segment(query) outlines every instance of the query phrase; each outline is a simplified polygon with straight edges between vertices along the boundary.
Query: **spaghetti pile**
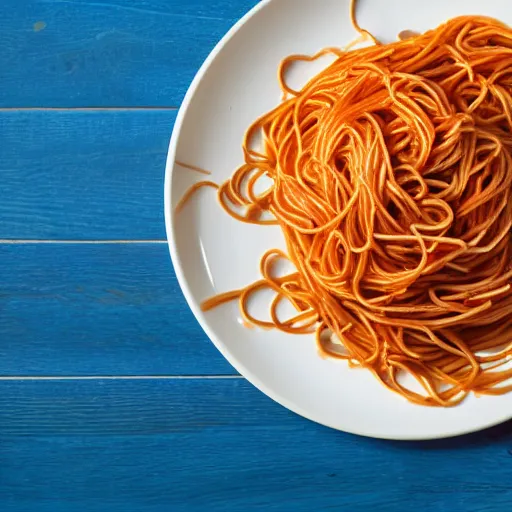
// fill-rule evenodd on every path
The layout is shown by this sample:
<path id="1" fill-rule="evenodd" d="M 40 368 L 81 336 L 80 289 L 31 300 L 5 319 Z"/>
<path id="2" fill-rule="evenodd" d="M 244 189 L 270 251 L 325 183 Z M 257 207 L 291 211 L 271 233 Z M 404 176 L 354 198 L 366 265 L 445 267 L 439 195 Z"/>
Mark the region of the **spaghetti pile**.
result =
<path id="1" fill-rule="evenodd" d="M 512 357 L 512 192 L 512 31 L 500 22 L 484 17 L 469 16 L 452 19 L 434 30 L 394 43 L 347 51 L 327 49 L 313 57 L 291 56 L 282 62 L 278 75 L 285 98 L 280 105 L 257 120 L 248 130 L 243 144 L 245 163 L 218 190 L 219 201 L 230 214 L 243 221 L 260 224 L 278 223 L 286 239 L 287 254 L 273 249 L 261 258 L 262 279 L 246 288 L 217 296 L 203 303 L 205 311 L 228 300 L 238 299 L 244 320 L 250 324 L 296 333 L 315 333 L 322 353 L 349 361 L 350 365 L 370 369 L 382 384 L 417 404 L 446 407 L 459 403 L 471 391 L 477 394 L 501 394 L 511 390 L 512 369 L 506 364 Z M 334 53 L 337 60 L 296 92 L 285 83 L 286 70 L 294 62 L 315 59 L 327 53 Z M 248 303 L 252 295 L 265 288 L 275 291 L 268 321 L 255 319 L 249 312 Z M 297 270 L 284 277 L 276 275 L 274 264 L 280 258 L 289 259 Z M 298 312 L 294 318 L 283 320 L 278 313 L 280 302 L 289 300 Z M 415 392 L 400 379 L 404 373 L 414 376 L 424 392 Z M 271 186 L 260 193 L 258 183 L 262 177 L 270 178 Z M 256 149 L 253 140 L 263 137 L 263 149 Z"/>

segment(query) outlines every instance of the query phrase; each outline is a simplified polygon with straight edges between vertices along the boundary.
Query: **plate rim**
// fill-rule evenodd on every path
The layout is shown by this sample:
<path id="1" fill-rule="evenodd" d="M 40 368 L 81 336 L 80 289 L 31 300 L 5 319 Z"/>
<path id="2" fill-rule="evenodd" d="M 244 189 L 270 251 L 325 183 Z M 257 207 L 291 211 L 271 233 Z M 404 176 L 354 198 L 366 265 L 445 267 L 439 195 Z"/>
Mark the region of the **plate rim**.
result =
<path id="1" fill-rule="evenodd" d="M 512 412 L 505 414 L 501 417 L 483 423 L 479 426 L 474 426 L 466 428 L 453 428 L 443 433 L 436 433 L 429 435 L 380 434 L 369 429 L 362 431 L 356 429 L 344 428 L 318 420 L 301 407 L 285 398 L 266 385 L 257 375 L 247 369 L 244 364 L 232 355 L 222 342 L 218 340 L 216 335 L 202 316 L 200 308 L 192 293 L 184 274 L 177 250 L 172 207 L 172 178 L 175 166 L 175 160 L 179 138 L 184 120 L 196 90 L 206 73 L 221 51 L 237 32 L 257 13 L 276 0 L 262 0 L 254 6 L 232 26 L 216 45 L 204 61 L 194 77 L 181 103 L 174 125 L 167 152 L 164 183 L 164 213 L 167 242 L 176 278 L 187 303 L 196 320 L 215 347 L 235 370 L 244 378 L 261 392 L 281 406 L 312 422 L 338 431 L 369 438 L 397 441 L 426 441 L 440 439 L 447 439 L 483 431 L 512 420 Z"/>

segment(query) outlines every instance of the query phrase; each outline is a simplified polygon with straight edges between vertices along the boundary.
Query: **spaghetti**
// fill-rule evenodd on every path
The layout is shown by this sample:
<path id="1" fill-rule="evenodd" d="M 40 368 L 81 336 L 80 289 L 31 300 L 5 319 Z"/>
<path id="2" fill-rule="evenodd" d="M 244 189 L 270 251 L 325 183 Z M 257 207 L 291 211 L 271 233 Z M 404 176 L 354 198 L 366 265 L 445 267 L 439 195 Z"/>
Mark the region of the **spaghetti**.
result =
<path id="1" fill-rule="evenodd" d="M 261 259 L 261 279 L 243 289 L 212 297 L 202 305 L 205 311 L 230 300 L 238 300 L 245 323 L 300 334 L 314 332 L 322 354 L 347 360 L 351 366 L 369 369 L 382 384 L 416 404 L 452 407 L 469 394 L 501 394 L 512 390 L 512 371 L 507 363 L 512 357 L 512 134 L 512 30 L 494 19 L 469 15 L 450 20 L 434 30 L 418 35 L 410 32 L 405 40 L 348 51 L 327 49 L 313 57 L 293 56 L 284 60 L 278 73 L 285 100 L 272 111 L 260 117 L 247 131 L 243 144 L 245 162 L 230 179 L 218 187 L 218 196 L 223 208 L 240 221 L 259 224 L 278 223 L 286 240 L 287 252 L 269 250 Z M 332 52 L 337 60 L 296 92 L 284 82 L 287 67 L 299 60 L 311 60 Z M 268 321 L 254 318 L 247 307 L 251 297 L 264 288 L 275 292 Z M 282 258 L 290 261 L 296 270 L 285 276 L 276 276 L 275 263 Z M 293 318 L 281 319 L 279 312 L 281 302 L 289 301 L 297 311 Z M 423 389 L 421 393 L 402 383 L 402 374 L 412 375 Z M 272 183 L 264 192 L 256 192 L 263 177 Z M 263 138 L 263 149 L 257 149 L 251 142 L 257 134 Z M 351 10 L 355 26 L 364 37 L 370 35 L 356 24 L 354 1 Z"/>

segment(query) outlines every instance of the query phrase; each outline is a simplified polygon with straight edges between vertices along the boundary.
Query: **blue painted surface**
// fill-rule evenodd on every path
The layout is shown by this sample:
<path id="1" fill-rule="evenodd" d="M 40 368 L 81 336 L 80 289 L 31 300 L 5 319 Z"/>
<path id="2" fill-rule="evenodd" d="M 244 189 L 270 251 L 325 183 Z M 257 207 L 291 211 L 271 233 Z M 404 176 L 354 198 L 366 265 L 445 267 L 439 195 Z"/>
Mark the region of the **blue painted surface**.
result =
<path id="1" fill-rule="evenodd" d="M 304 420 L 274 403 L 241 379 L 193 380 L 155 380 L 142 381 L 117 380 L 20 382 L 0 382 L 0 428 L 3 450 L 1 498 L 8 511 L 33 510 L 40 512 L 67 511 L 226 511 L 259 510 L 308 512 L 318 510 L 410 510 L 445 512 L 508 511 L 512 500 L 512 425 L 504 425 L 486 432 L 458 439 L 423 443 L 386 442 L 356 437 L 327 429 Z"/>
<path id="2" fill-rule="evenodd" d="M 176 111 L 194 72 L 219 38 L 257 0 L 45 0 L 33 1 L 2 0 L 0 21 L 0 278 L 0 512 L 73 512 L 304 511 L 341 510 L 345 511 L 507 512 L 512 510 L 512 423 L 463 438 L 427 443 L 399 443 L 375 441 L 331 431 L 300 418 L 269 400 L 236 374 L 209 343 L 186 306 L 173 273 L 163 235 L 162 190 L 166 150 Z"/>
<path id="3" fill-rule="evenodd" d="M 3 268 L 16 270 L 3 273 L 0 288 L 0 375 L 64 376 L 119 375 L 214 375 L 235 374 L 234 370 L 218 353 L 201 329 L 186 304 L 173 271 L 166 243 L 155 244 L 0 244 L 0 260 Z"/>
<path id="4" fill-rule="evenodd" d="M 176 114 L 176 110 L 96 111 L 11 111 L 0 112 L 0 140 L 2 144 L 0 163 L 2 182 L 0 189 L 0 239 L 117 240 L 149 240 L 165 238 L 162 189 L 167 149 Z"/>
<path id="5" fill-rule="evenodd" d="M 116 0 L 109 1 L 63 0 L 2 0 L 0 22 L 0 65 L 2 84 L 0 91 L 0 107 L 110 107 L 115 106 L 174 107 L 179 105 L 193 76 L 204 59 L 235 21 L 255 4 L 257 0 Z"/>

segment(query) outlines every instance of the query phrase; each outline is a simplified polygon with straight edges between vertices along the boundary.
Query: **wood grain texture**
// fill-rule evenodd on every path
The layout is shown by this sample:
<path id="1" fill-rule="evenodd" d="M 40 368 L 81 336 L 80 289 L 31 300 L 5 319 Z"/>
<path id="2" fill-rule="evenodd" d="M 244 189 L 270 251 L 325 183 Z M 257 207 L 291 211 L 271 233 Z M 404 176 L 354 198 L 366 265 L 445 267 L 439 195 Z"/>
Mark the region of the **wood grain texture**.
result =
<path id="1" fill-rule="evenodd" d="M 120 112 L 38 111 L 26 112 L 0 112 L 0 139 L 2 143 L 0 166 L 2 185 L 0 189 L 0 239 L 74 239 L 78 240 L 111 239 L 132 240 L 165 239 L 165 230 L 163 216 L 163 186 L 167 150 L 176 112 L 172 111 L 124 111 Z"/>
<path id="2" fill-rule="evenodd" d="M 295 416 L 241 380 L 208 340 L 187 307 L 174 276 L 166 244 L 0 244 L 0 512 L 164 512 L 329 511 L 510 512 L 512 497 L 512 423 L 459 439 L 426 443 L 392 443 L 359 438 L 329 430 Z M 179 105 L 194 74 L 219 38 L 258 0 L 3 0 L 0 21 L 0 172 L 0 239 L 105 240 L 155 240 L 164 238 L 162 193 L 166 152 L 176 112 L 167 108 Z M 72 376 L 227 375 L 223 378 L 147 378 L 38 380 L 37 376 Z M 153 107 L 143 111 L 8 111 L 19 107 L 60 108 L 93 107 Z M 35 379 L 4 378 L 31 374 Z"/>
<path id="3" fill-rule="evenodd" d="M 0 66 L 2 81 L 0 92 L 0 107 L 13 107 L 154 106 L 178 106 L 198 68 L 214 46 L 239 17 L 256 4 L 258 0 L 188 0 L 120 0 L 104 1 L 55 0 L 31 1 L 3 0 L 0 21 Z"/>
<path id="4" fill-rule="evenodd" d="M 512 498 L 512 424 L 508 424 L 483 433 L 453 440 L 424 443 L 381 442 L 347 435 L 307 422 L 269 400 L 243 380 L 135 381 L 100 381 L 32 382 L 0 382 L 1 503 L 3 512 L 68 512 L 119 512 L 285 511 L 304 512 L 331 510 L 381 511 L 416 510 L 424 512 L 507 512 Z"/>
<path id="5" fill-rule="evenodd" d="M 217 351 L 196 322 L 183 297 L 173 271 L 166 244 L 123 244 L 99 245 L 47 244 L 25 245 L 0 245 L 0 259 L 2 270 L 0 289 L 0 375 L 191 375 L 235 374 L 234 370 Z"/>

